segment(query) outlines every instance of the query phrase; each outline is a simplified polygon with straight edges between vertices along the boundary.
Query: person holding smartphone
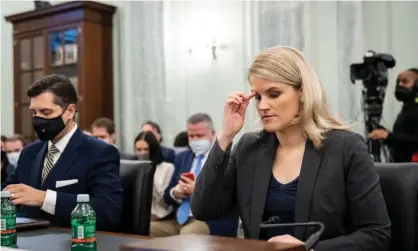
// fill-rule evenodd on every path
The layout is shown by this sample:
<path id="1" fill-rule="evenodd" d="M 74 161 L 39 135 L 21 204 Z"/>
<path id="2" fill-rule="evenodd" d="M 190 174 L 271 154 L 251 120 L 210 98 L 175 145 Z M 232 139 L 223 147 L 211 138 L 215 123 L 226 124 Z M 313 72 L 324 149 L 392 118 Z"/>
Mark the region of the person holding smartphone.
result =
<path id="1" fill-rule="evenodd" d="M 218 135 L 197 180 L 191 202 L 192 213 L 197 220 L 213 220 L 223 216 L 232 207 L 237 205 L 243 225 L 245 238 L 302 244 L 316 229 L 306 228 L 278 228 L 260 229 L 260 223 L 279 216 L 283 223 L 298 223 L 318 221 L 325 225 L 325 229 L 319 241 L 315 247 L 315 251 L 348 250 L 354 251 L 369 250 L 383 251 L 388 249 L 391 236 L 391 225 L 373 161 L 368 154 L 364 139 L 334 117 L 331 113 L 326 103 L 325 93 L 315 72 L 313 67 L 299 50 L 289 47 L 278 46 L 267 49 L 258 55 L 249 70 L 250 93 L 237 92 L 229 95 L 224 106 L 223 129 Z M 245 118 L 245 113 L 251 99 L 254 99 L 263 126 L 262 130 L 243 134 L 231 153 L 231 146 L 234 139 L 243 126 Z"/>
<path id="2" fill-rule="evenodd" d="M 151 222 L 150 233 L 151 237 L 161 237 L 182 234 L 196 234 L 233 236 L 236 232 L 238 220 L 238 216 L 236 212 L 227 213 L 222 219 L 207 222 L 196 220 L 190 210 L 190 198 L 194 192 L 196 179 L 199 175 L 206 160 L 210 149 L 215 138 L 215 132 L 212 120 L 209 115 L 202 113 L 198 113 L 191 116 L 187 122 L 187 132 L 189 143 L 191 150 L 183 151 L 176 156 L 175 163 L 175 170 L 169 185 L 165 191 L 164 198 L 167 204 L 174 207 L 174 213 L 160 220 Z"/>

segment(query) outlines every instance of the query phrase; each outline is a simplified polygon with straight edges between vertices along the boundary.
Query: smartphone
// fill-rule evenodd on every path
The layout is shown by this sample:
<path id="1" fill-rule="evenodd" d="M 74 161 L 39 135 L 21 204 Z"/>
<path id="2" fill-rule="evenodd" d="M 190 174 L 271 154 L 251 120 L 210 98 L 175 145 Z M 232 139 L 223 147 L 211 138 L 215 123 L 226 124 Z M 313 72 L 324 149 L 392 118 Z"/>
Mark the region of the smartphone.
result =
<path id="1" fill-rule="evenodd" d="M 182 173 L 181 176 L 184 176 L 194 181 L 195 180 L 195 176 L 194 173 L 190 172 L 184 172 L 186 173 Z"/>

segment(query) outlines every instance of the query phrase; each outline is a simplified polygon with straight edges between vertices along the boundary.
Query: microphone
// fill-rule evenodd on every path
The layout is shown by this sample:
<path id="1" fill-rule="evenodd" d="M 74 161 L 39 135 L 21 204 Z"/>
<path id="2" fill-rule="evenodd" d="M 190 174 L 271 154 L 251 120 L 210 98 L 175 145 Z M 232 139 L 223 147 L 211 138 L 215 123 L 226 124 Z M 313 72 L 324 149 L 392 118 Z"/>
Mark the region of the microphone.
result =
<path id="1" fill-rule="evenodd" d="M 310 250 L 316 245 L 320 238 L 323 232 L 325 227 L 323 223 L 319 222 L 294 223 L 279 223 L 282 222 L 281 218 L 278 216 L 273 216 L 268 219 L 268 220 L 263 222 L 260 224 L 260 228 L 270 228 L 291 227 L 310 227 L 315 226 L 320 228 L 308 238 L 304 244 L 305 249 L 309 251 Z"/>

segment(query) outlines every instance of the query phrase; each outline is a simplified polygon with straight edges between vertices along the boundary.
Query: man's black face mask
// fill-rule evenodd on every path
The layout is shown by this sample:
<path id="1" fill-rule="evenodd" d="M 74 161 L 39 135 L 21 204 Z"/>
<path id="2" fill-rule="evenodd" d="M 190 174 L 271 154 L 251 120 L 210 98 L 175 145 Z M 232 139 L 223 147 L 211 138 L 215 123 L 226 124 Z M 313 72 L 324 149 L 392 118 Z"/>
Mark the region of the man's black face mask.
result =
<path id="1" fill-rule="evenodd" d="M 395 96 L 397 100 L 406 103 L 413 102 L 415 98 L 416 94 L 411 90 L 403 86 L 397 85 L 395 89 Z"/>
<path id="2" fill-rule="evenodd" d="M 66 125 L 63 120 L 62 117 L 67 108 L 66 108 L 61 115 L 51 119 L 47 119 L 42 117 L 36 116 L 33 117 L 33 127 L 38 137 L 41 141 L 48 141 L 52 140 L 64 129 Z M 67 122 L 68 123 L 69 119 Z"/>

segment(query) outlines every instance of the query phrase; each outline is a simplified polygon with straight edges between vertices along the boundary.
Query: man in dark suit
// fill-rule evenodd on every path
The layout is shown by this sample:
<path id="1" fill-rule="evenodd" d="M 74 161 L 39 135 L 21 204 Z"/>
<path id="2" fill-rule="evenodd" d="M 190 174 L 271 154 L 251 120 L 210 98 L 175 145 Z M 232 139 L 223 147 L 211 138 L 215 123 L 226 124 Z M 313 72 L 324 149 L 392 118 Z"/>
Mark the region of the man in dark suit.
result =
<path id="1" fill-rule="evenodd" d="M 123 192 L 119 175 L 119 155 L 117 149 L 113 146 L 97 140 L 82 133 L 78 128 L 74 120 L 78 98 L 74 87 L 68 78 L 63 76 L 52 75 L 43 78 L 31 85 L 27 91 L 27 95 L 30 99 L 30 109 L 33 115 L 33 126 L 40 140 L 25 147 L 20 156 L 16 171 L 12 177 L 6 181 L 6 190 L 11 192 L 12 203 L 20 206 L 20 210 L 26 217 L 46 219 L 53 225 L 70 227 L 70 216 L 77 203 L 77 194 L 90 194 L 90 203 L 96 212 L 97 228 L 107 230 L 116 230 L 119 226 L 123 201 Z"/>
<path id="2" fill-rule="evenodd" d="M 110 119 L 105 117 L 101 117 L 97 119 L 96 119 L 91 126 L 91 136 L 95 137 L 97 139 L 117 147 L 115 144 L 115 126 L 114 122 Z M 120 155 L 120 159 L 129 160 L 137 160 L 136 155 L 132 154 L 125 153 L 121 151 L 119 153 Z"/>
<path id="3" fill-rule="evenodd" d="M 164 198 L 167 203 L 176 207 L 176 214 L 168 217 L 160 221 L 155 221 L 151 222 L 150 235 L 154 237 L 160 237 L 181 234 L 207 234 L 227 236 L 236 236 L 238 217 L 237 211 L 231 210 L 231 213 L 219 220 L 205 222 L 196 220 L 191 213 L 190 208 L 190 197 L 194 190 L 195 181 L 206 159 L 215 137 L 215 132 L 213 126 L 212 119 L 207 114 L 199 113 L 189 117 L 187 128 L 188 132 L 189 144 L 191 149 L 178 154 L 175 161 L 175 171 L 169 185 L 165 191 Z M 183 173 L 193 173 L 194 179 L 187 178 Z"/>
<path id="4" fill-rule="evenodd" d="M 161 145 L 162 139 L 161 130 L 160 126 L 156 123 L 152 121 L 146 121 L 142 126 L 142 131 L 149 131 L 153 133 L 157 139 L 159 141 L 161 150 L 163 154 L 164 161 L 171 163 L 174 163 L 175 159 L 175 151 L 172 149 Z"/>

